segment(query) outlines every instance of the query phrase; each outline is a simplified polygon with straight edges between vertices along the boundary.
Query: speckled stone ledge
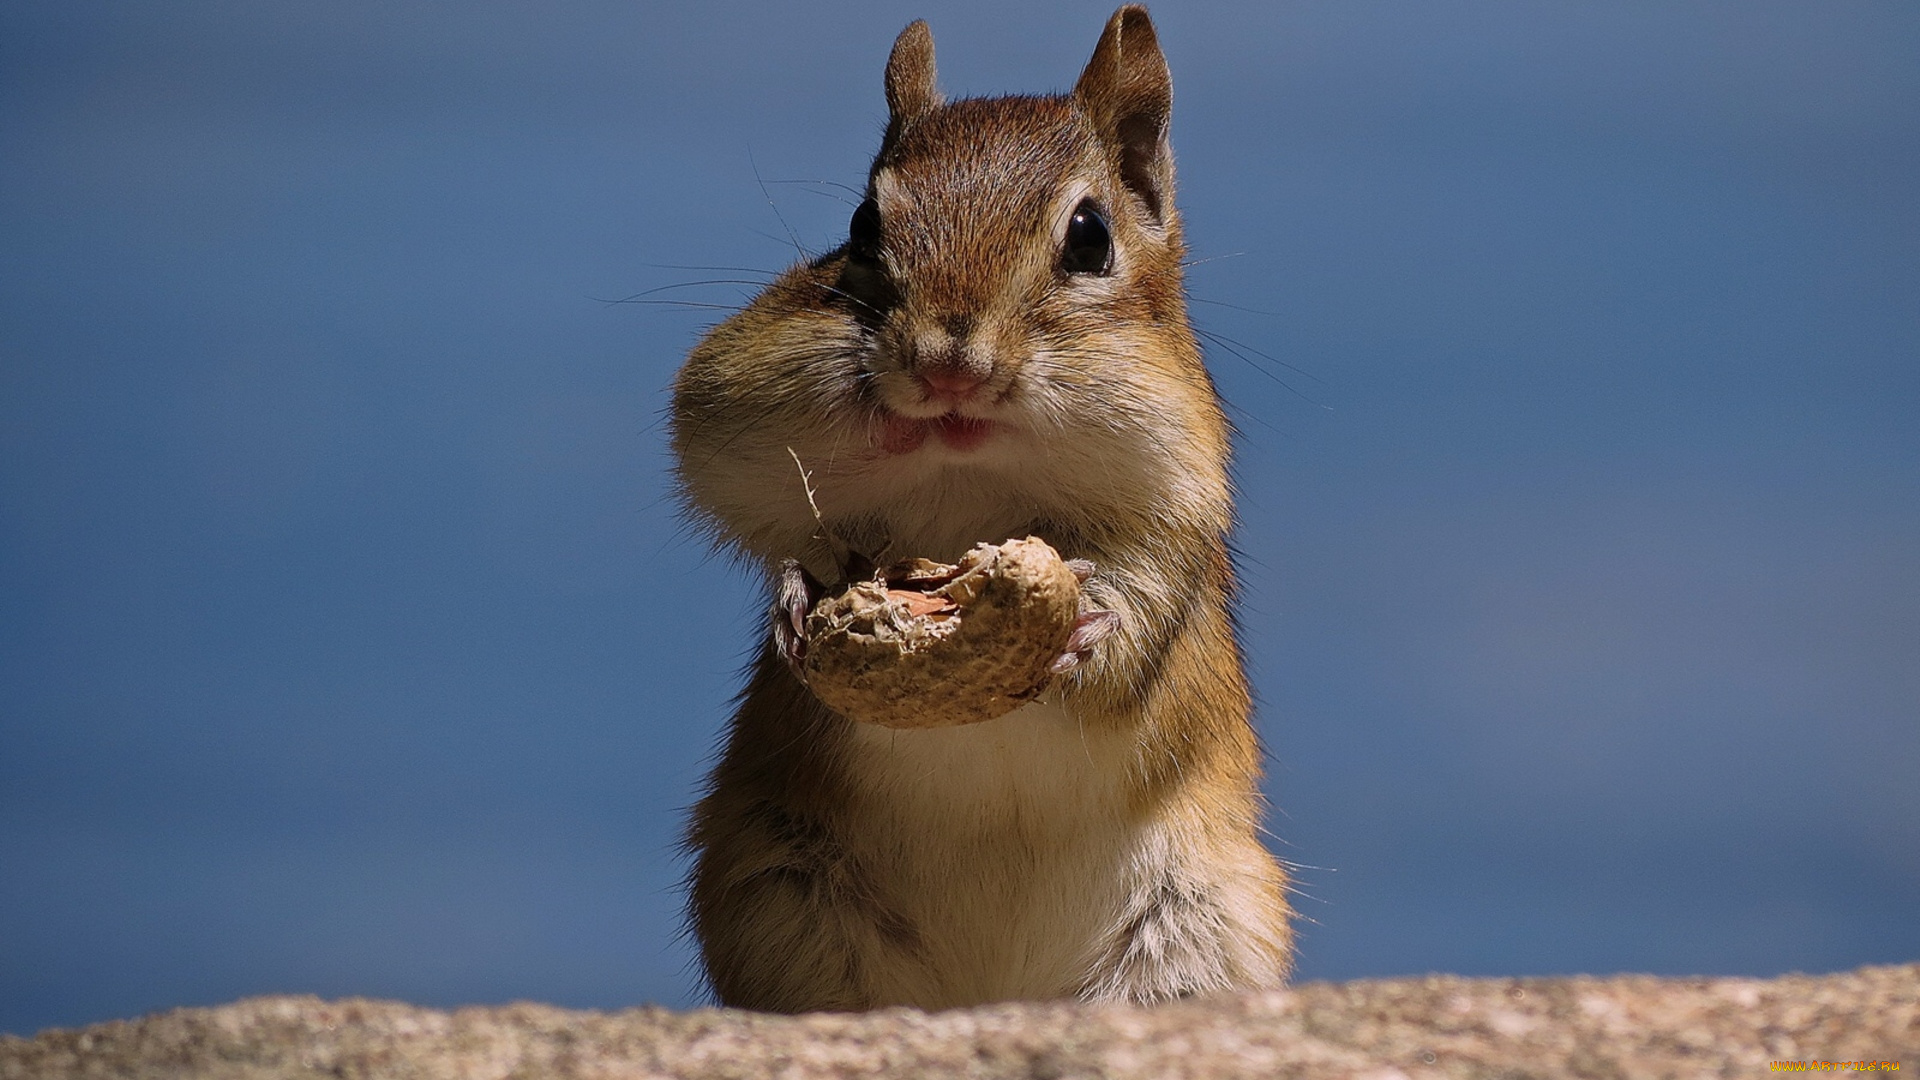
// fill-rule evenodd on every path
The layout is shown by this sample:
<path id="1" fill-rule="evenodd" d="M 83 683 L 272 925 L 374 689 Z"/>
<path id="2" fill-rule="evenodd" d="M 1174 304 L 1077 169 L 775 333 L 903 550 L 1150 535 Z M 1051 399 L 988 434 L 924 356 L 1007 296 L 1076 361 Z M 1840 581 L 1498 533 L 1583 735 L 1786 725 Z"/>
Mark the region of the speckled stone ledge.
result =
<path id="1" fill-rule="evenodd" d="M 1151 1008 L 1052 1003 L 1003 1005 L 933 1014 L 909 1010 L 785 1017 L 726 1010 L 578 1012 L 531 1004 L 439 1011 L 380 1001 L 274 997 L 41 1034 L 34 1039 L 0 1038 L 0 1078 L 6 1080 L 126 1077 L 249 1080 L 312 1078 L 503 1080 L 507 1078 L 704 1078 L 739 1080 L 877 1077 L 1057 1080 L 1145 1078 L 1436 1077 L 1759 1077 L 1774 1072 L 1773 1062 L 1847 1062 L 1898 1064 L 1899 1073 L 1920 1074 L 1920 964 L 1824 976 L 1788 976 L 1771 980 L 1615 978 L 1473 979 L 1443 977 L 1303 985 L 1288 991 L 1207 999 Z"/>

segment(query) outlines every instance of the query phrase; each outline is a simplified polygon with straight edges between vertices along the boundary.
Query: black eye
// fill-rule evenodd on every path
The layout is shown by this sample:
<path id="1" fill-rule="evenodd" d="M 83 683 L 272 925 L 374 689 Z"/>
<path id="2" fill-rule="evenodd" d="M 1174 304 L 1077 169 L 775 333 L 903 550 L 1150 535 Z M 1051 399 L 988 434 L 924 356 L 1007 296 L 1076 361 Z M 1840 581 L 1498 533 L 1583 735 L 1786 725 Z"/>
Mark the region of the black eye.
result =
<path id="1" fill-rule="evenodd" d="M 1106 221 L 1091 199 L 1080 201 L 1067 225 L 1060 267 L 1070 274 L 1106 274 L 1111 266 L 1111 240 Z"/>
<path id="2" fill-rule="evenodd" d="M 869 197 L 856 208 L 849 223 L 849 251 L 854 257 L 871 261 L 877 259 L 881 240 L 881 219 L 876 202 Z"/>
<path id="3" fill-rule="evenodd" d="M 845 261 L 830 295 L 845 303 L 854 318 L 870 328 L 877 327 L 886 320 L 899 299 L 898 292 L 881 257 L 883 241 L 881 215 L 875 200 L 867 197 L 851 215 Z"/>

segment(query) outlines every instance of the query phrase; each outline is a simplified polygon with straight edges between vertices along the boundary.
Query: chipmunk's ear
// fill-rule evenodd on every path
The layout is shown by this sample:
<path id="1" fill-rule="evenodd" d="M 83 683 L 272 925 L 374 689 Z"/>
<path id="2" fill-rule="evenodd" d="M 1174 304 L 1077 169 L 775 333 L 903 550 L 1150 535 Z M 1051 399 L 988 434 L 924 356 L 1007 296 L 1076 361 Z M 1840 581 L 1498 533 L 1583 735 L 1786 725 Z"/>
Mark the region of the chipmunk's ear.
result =
<path id="1" fill-rule="evenodd" d="M 941 105 L 943 100 L 936 86 L 936 71 L 933 38 L 925 20 L 915 20 L 901 32 L 893 46 L 885 71 L 885 93 L 890 113 L 890 128 L 898 130 Z"/>
<path id="2" fill-rule="evenodd" d="M 1168 136 L 1172 98 L 1170 73 L 1146 8 L 1128 4 L 1112 15 L 1075 87 L 1073 96 L 1116 158 L 1123 183 L 1142 199 L 1155 220 L 1164 220 L 1169 210 L 1173 179 L 1172 155 Z"/>

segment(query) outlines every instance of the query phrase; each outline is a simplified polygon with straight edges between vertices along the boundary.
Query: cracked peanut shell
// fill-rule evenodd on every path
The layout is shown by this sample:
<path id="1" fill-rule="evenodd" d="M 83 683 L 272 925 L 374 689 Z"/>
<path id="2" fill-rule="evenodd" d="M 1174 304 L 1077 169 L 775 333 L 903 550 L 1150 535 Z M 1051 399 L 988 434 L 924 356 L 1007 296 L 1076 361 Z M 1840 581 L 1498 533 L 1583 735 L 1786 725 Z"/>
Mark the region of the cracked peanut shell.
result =
<path id="1" fill-rule="evenodd" d="M 964 725 L 996 718 L 1039 695 L 1051 680 L 1051 665 L 1064 652 L 1078 615 L 1079 581 L 1056 552 L 1041 539 L 1030 537 L 974 547 L 952 566 L 918 558 L 896 564 L 817 603 L 806 619 L 805 681 L 822 702 L 848 719 L 900 729 Z"/>

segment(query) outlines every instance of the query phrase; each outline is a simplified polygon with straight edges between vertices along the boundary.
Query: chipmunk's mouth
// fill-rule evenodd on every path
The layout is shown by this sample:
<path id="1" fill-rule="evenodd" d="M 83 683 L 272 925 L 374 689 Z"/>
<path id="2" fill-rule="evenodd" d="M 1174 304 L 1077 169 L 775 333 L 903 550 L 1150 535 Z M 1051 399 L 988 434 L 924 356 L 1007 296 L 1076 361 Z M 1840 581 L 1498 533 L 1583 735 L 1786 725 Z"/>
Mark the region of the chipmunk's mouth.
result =
<path id="1" fill-rule="evenodd" d="M 993 421 L 952 412 L 929 418 L 913 418 L 889 412 L 884 417 L 880 449 L 891 455 L 905 454 L 920 448 L 931 437 L 949 449 L 963 452 L 975 449 L 993 437 L 998 426 Z"/>

